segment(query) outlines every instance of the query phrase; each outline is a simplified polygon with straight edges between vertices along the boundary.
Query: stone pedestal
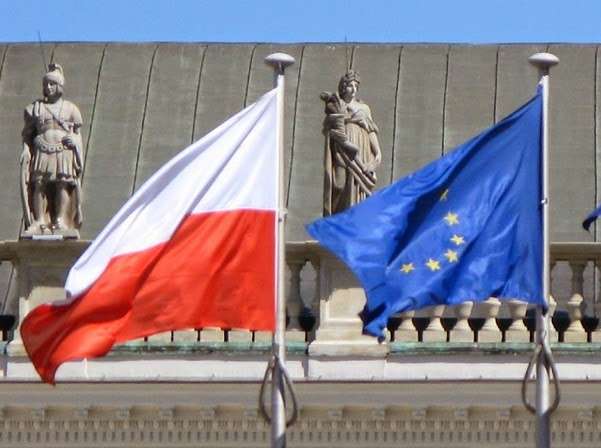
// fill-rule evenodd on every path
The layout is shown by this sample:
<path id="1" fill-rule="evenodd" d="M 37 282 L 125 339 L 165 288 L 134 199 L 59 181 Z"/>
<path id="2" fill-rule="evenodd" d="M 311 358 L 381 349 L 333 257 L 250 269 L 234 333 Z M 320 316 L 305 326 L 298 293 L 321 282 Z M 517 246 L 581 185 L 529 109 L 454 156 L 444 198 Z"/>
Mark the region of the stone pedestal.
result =
<path id="1" fill-rule="evenodd" d="M 66 300 L 64 288 L 66 277 L 70 268 L 88 246 L 90 241 L 72 240 L 47 240 L 26 239 L 18 241 L 8 241 L 3 243 L 1 249 L 2 260 L 10 260 L 15 268 L 17 282 L 18 300 L 18 306 L 17 327 L 14 333 L 14 337 L 7 349 L 10 355 L 25 355 L 20 333 L 20 326 L 25 316 L 34 308 L 43 303 Z"/>
<path id="2" fill-rule="evenodd" d="M 376 338 L 362 334 L 362 322 L 358 315 L 362 310 L 365 304 L 365 293 L 354 276 L 339 260 L 324 252 L 321 257 L 321 262 L 319 274 L 320 308 L 319 327 L 316 332 L 315 339 L 309 346 L 309 356 L 356 356 L 384 357 L 388 352 L 388 344 L 378 342 Z"/>
<path id="3" fill-rule="evenodd" d="M 79 231 L 76 229 L 52 229 L 46 228 L 42 234 L 34 234 L 28 231 L 22 231 L 20 238 L 30 240 L 52 240 L 56 241 L 65 240 L 78 240 L 80 237 Z"/>

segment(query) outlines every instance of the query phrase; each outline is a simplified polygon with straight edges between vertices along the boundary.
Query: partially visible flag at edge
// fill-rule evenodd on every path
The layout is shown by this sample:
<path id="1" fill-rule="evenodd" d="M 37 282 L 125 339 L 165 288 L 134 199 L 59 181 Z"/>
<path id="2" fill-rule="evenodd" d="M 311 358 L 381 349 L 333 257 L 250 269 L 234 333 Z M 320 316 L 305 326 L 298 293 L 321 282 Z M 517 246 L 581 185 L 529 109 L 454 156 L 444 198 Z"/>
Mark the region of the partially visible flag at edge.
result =
<path id="1" fill-rule="evenodd" d="M 27 315 L 20 328 L 25 348 L 37 371 L 45 382 L 54 383 L 55 371 L 66 361 L 104 355 L 117 343 L 165 331 L 190 328 L 214 327 L 274 331 L 275 323 L 278 153 L 277 148 L 277 90 L 276 88 L 171 159 L 141 187 L 119 211 L 70 270 L 66 281 L 67 303 L 42 304 Z"/>
<path id="2" fill-rule="evenodd" d="M 591 225 L 601 214 L 601 204 L 600 206 L 590 213 L 582 223 L 583 228 L 588 231 Z"/>
<path id="3" fill-rule="evenodd" d="M 527 103 L 506 118 L 441 158 L 374 194 L 364 201 L 338 214 L 317 220 L 307 226 L 307 232 L 342 260 L 356 275 L 366 292 L 367 300 L 362 315 L 365 333 L 381 338 L 389 318 L 394 314 L 438 304 L 455 304 L 465 301 L 482 301 L 492 296 L 507 299 L 513 298 L 546 306 L 542 291 L 542 198 L 541 143 L 542 95 L 540 86 L 535 96 Z"/>

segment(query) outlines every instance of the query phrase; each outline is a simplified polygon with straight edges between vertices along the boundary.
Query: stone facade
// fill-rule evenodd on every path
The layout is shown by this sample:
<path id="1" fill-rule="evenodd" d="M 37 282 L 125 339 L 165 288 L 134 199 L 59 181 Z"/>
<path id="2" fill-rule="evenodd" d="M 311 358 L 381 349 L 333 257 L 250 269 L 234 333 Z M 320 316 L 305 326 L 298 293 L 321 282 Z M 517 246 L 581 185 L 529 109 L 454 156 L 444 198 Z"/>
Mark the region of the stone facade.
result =
<path id="1" fill-rule="evenodd" d="M 15 403 L 1 406 L 0 447 L 190 447 L 194 446 L 221 447 L 264 447 L 269 445 L 269 428 L 257 413 L 257 408 L 248 402 L 255 397 L 257 385 L 189 384 L 134 384 L 130 385 L 60 384 L 56 390 L 37 385 L 16 385 L 8 395 L 29 400 L 35 390 L 37 403 Z M 299 421 L 288 432 L 289 447 L 389 447 L 408 446 L 426 448 L 445 446 L 453 448 L 483 447 L 533 447 L 534 421 L 521 406 L 504 404 L 474 405 L 430 405 L 427 400 L 436 399 L 425 384 L 397 384 L 393 386 L 358 385 L 362 393 L 369 390 L 380 398 L 384 393 L 390 397 L 381 404 L 344 404 L 345 398 L 331 403 L 314 404 L 316 394 L 304 393 L 310 402 L 302 406 Z M 552 421 L 553 447 L 598 447 L 601 442 L 601 415 L 598 407 L 584 404 L 562 408 Z M 425 398 L 409 404 L 399 391 L 413 388 Z M 336 388 L 322 383 L 315 388 L 322 392 L 327 386 L 332 392 L 324 394 L 325 400 L 332 399 Z M 479 386 L 480 391 L 493 389 L 499 385 Z M 399 404 L 389 404 L 392 398 L 399 398 Z M 465 392 L 466 386 L 459 386 L 458 392 Z M 211 404 L 216 400 L 229 401 L 219 404 Z M 441 389 L 436 384 L 434 393 L 440 393 Z M 339 392 L 348 392 L 348 388 L 341 387 Z"/>
<path id="2" fill-rule="evenodd" d="M 302 225 L 321 214 L 323 136 L 320 131 L 323 106 L 318 92 L 330 87 L 347 68 L 347 62 L 362 75 L 361 93 L 378 123 L 383 158 L 378 177 L 380 187 L 431 160 L 507 114 L 532 94 L 537 78 L 526 57 L 546 49 L 562 59 L 551 78 L 551 178 L 554 299 L 558 306 L 552 334 L 562 380 L 563 401 L 552 421 L 553 447 L 599 447 L 601 443 L 599 384 L 601 380 L 598 279 L 601 246 L 595 243 L 599 230 L 589 234 L 580 229 L 580 219 L 597 204 L 599 112 L 598 47 L 594 45 L 307 45 L 47 44 L 46 53 L 69 68 L 69 95 L 85 115 L 82 187 L 86 220 L 80 242 L 16 242 L 20 228 L 18 181 L 7 182 L 0 195 L 0 294 L 6 298 L 4 311 L 22 318 L 32 306 L 47 298 L 61 299 L 65 270 L 126 199 L 162 163 L 271 87 L 272 75 L 262 58 L 273 51 L 286 51 L 298 59 L 288 72 L 285 132 L 290 219 L 287 256 L 288 267 L 289 369 L 301 397 L 300 420 L 289 432 L 290 447 L 399 446 L 464 448 L 474 446 L 533 447 L 534 422 L 520 403 L 519 387 L 531 350 L 531 319 L 524 304 L 491 301 L 484 306 L 432 309 L 400 317 L 390 325 L 388 341 L 381 346 L 359 336 L 359 322 L 352 310 L 359 310 L 364 296 L 348 272 L 307 240 Z M 258 415 L 256 401 L 272 335 L 216 328 L 169 332 L 117 348 L 106 359 L 69 363 L 60 370 L 58 387 L 40 385 L 19 344 L 18 326 L 2 358 L 0 447 L 78 447 L 161 446 L 256 447 L 268 445 L 268 428 Z M 39 57 L 38 45 L 0 45 L 0 172 L 6 180 L 16 171 L 22 107 L 37 94 Z"/>

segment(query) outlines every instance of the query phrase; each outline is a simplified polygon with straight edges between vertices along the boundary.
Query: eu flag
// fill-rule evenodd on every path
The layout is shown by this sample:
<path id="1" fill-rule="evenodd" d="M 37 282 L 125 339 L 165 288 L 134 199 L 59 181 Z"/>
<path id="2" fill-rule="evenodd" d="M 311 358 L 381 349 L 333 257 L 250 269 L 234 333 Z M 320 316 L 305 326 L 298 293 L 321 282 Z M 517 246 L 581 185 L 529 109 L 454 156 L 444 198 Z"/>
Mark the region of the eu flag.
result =
<path id="1" fill-rule="evenodd" d="M 541 143 L 542 95 L 540 87 L 535 96 L 519 109 L 487 130 L 410 175 L 377 192 L 361 203 L 343 212 L 315 221 L 306 227 L 309 233 L 344 262 L 356 275 L 366 292 L 367 302 L 362 314 L 365 332 L 380 338 L 390 316 L 396 313 L 439 304 L 455 304 L 465 301 L 481 301 L 491 297 L 506 299 L 514 298 L 545 306 L 542 290 L 542 200 Z"/>

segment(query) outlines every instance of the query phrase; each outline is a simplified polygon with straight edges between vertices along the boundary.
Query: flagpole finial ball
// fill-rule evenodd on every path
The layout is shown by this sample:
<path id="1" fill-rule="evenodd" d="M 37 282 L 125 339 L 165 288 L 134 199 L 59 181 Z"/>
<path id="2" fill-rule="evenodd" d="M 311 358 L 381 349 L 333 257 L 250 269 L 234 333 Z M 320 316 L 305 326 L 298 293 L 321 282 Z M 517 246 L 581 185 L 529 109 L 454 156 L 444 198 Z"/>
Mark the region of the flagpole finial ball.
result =
<path id="1" fill-rule="evenodd" d="M 536 53 L 529 57 L 528 60 L 531 64 L 543 71 L 548 71 L 550 67 L 557 65 L 559 62 L 559 58 L 551 53 Z"/>
<path id="2" fill-rule="evenodd" d="M 272 66 L 275 70 L 279 70 L 283 71 L 287 67 L 295 63 L 295 58 L 285 53 L 275 53 L 268 55 L 265 59 L 265 64 Z"/>

